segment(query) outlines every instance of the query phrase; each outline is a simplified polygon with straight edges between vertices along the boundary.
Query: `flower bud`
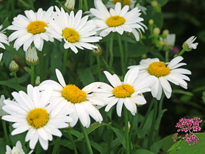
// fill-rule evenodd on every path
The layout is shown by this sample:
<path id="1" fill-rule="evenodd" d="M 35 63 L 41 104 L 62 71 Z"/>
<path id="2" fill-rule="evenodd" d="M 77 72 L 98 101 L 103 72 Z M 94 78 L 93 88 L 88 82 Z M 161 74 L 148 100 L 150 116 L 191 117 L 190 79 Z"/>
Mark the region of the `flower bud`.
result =
<path id="1" fill-rule="evenodd" d="M 37 76 L 35 82 L 35 86 L 38 86 L 40 83 L 40 76 Z"/>
<path id="2" fill-rule="evenodd" d="M 75 0 L 67 0 L 65 4 L 64 3 L 65 8 L 67 8 L 69 10 L 74 10 L 75 4 Z"/>
<path id="3" fill-rule="evenodd" d="M 151 3 L 151 4 L 153 7 L 157 7 L 158 6 L 158 2 L 155 0 L 153 0 Z"/>
<path id="4" fill-rule="evenodd" d="M 163 46 L 165 44 L 163 40 L 160 40 L 159 42 L 159 46 Z"/>
<path id="5" fill-rule="evenodd" d="M 18 64 L 13 60 L 12 60 L 9 66 L 9 70 L 12 72 L 17 72 L 19 68 Z"/>
<path id="6" fill-rule="evenodd" d="M 153 30 L 153 32 L 155 35 L 159 35 L 160 33 L 160 29 L 157 27 L 156 26 Z"/>
<path id="7" fill-rule="evenodd" d="M 29 47 L 27 51 L 26 52 L 26 61 L 28 65 L 36 65 L 38 63 L 39 59 L 37 55 L 36 48 L 34 47 Z"/>
<path id="8" fill-rule="evenodd" d="M 94 55 L 98 56 L 102 54 L 102 50 L 100 46 L 97 44 L 95 44 L 95 46 L 99 47 L 92 50 L 92 51 Z"/>
<path id="9" fill-rule="evenodd" d="M 152 19 L 150 19 L 149 22 L 150 25 L 153 25 L 154 24 L 154 20 Z"/>
<path id="10" fill-rule="evenodd" d="M 168 31 L 167 29 L 163 31 L 162 34 L 163 36 L 167 36 L 169 33 L 169 29 Z"/>

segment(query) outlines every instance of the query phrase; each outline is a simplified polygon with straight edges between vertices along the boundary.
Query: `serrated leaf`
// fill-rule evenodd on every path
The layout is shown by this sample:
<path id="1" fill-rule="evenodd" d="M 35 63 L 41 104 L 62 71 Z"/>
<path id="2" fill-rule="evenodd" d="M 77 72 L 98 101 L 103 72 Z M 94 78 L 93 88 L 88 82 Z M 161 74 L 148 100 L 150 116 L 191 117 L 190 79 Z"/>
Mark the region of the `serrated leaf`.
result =
<path id="1" fill-rule="evenodd" d="M 94 77 L 90 69 L 91 68 L 86 68 L 84 69 L 78 69 L 77 71 L 79 75 L 79 77 L 84 86 L 85 86 L 95 81 Z"/>

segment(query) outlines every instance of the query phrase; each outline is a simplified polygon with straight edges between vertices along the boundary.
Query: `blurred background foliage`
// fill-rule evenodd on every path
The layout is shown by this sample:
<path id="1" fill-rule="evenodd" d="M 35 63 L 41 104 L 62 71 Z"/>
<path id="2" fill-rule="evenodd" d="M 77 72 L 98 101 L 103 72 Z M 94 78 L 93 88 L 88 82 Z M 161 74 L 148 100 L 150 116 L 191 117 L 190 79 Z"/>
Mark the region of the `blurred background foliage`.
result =
<path id="1" fill-rule="evenodd" d="M 176 41 L 174 49 L 172 53 L 170 53 L 170 58 L 171 60 L 175 53 L 181 51 L 183 42 L 191 36 L 196 36 L 199 44 L 196 50 L 192 50 L 191 52 L 187 52 L 183 55 L 185 64 L 187 63 L 186 69 L 191 70 L 192 74 L 190 77 L 191 81 L 188 84 L 188 89 L 182 91 L 182 88 L 177 87 L 172 84 L 173 89 L 177 89 L 173 93 L 171 99 L 164 99 L 163 109 L 168 109 L 164 114 L 160 127 L 159 134 L 163 137 L 176 132 L 175 126 L 179 118 L 184 117 L 199 117 L 203 119 L 202 130 L 205 130 L 205 113 L 204 115 L 205 104 L 202 99 L 202 94 L 205 89 L 205 56 L 204 52 L 205 36 L 205 0 L 157 0 L 162 6 L 162 12 L 156 12 L 153 14 L 153 8 L 150 4 L 151 0 L 138 0 L 139 3 L 147 8 L 147 15 L 141 14 L 144 19 L 144 24 L 148 25 L 149 19 L 153 19 L 155 23 L 161 30 L 168 29 L 170 33 L 176 33 Z M 67 62 L 68 72 L 65 79 L 67 82 L 75 83 L 82 86 L 94 81 L 97 74 L 97 67 L 95 59 L 93 56 L 85 51 L 77 54 L 70 52 L 69 59 Z M 45 43 L 44 49 L 45 75 L 42 79 L 56 79 L 54 69 L 62 67 L 62 61 L 61 57 L 64 51 L 62 42 L 57 45 L 50 43 Z M 0 0 L 0 22 L 5 24 L 4 28 L 10 24 L 15 16 L 19 14 L 24 14 L 24 10 L 33 9 L 30 4 L 30 0 Z M 130 43 L 128 49 L 128 56 L 129 58 L 128 65 L 138 64 L 141 59 L 146 57 L 151 58 L 157 57 L 163 60 L 164 53 L 150 47 L 150 42 L 146 41 L 144 42 L 146 46 L 142 46 L 139 42 L 137 46 L 135 46 L 131 43 L 137 43 L 130 39 Z M 30 70 L 25 68 L 26 66 L 24 58 L 25 54 L 21 48 L 17 51 L 11 47 L 7 47 L 6 51 L 4 51 L 4 62 L 7 67 L 13 58 L 14 58 L 21 67 L 23 69 L 18 72 L 18 76 L 21 77 L 19 82 L 24 84 L 24 86 L 30 82 L 28 80 L 29 76 L 25 72 Z M 65 1 L 45 0 L 34 0 L 34 7 L 36 12 L 40 8 L 47 10 L 51 5 L 56 5 L 60 6 L 63 5 Z M 151 95 L 147 94 L 147 98 L 148 104 L 140 108 L 139 113 L 144 115 L 147 109 L 151 99 Z M 119 53 L 114 53 L 115 58 L 114 61 L 114 68 L 118 67 L 120 60 Z M 1 90 L 7 97 L 11 96 L 10 93 L 14 89 L 10 90 L 5 85 Z M 102 41 L 102 50 L 106 50 L 106 46 L 103 46 L 108 38 L 104 38 Z M 91 0 L 88 1 L 89 8 L 94 6 Z M 106 69 L 106 63 L 101 66 L 102 71 Z M 115 69 L 116 74 L 121 74 L 121 70 Z M 3 74 L 9 79 L 9 72 Z M 78 1 L 76 1 L 76 12 L 78 9 Z M 128 38 L 127 34 L 123 34 L 124 39 Z M 145 33 L 145 37 L 148 37 L 148 29 Z M 46 55 L 49 55 L 52 59 L 48 59 Z M 119 50 L 118 49 L 117 45 L 114 50 L 115 51 Z M 8 22 L 4 22 L 7 17 L 8 17 Z M 12 32 L 6 32 L 7 36 Z M 103 0 L 103 2 L 107 2 L 107 0 Z M 1 71 L 9 71 L 4 69 Z M 105 81 L 105 76 L 102 80 Z M 51 69 L 45 69 L 49 67 Z"/>

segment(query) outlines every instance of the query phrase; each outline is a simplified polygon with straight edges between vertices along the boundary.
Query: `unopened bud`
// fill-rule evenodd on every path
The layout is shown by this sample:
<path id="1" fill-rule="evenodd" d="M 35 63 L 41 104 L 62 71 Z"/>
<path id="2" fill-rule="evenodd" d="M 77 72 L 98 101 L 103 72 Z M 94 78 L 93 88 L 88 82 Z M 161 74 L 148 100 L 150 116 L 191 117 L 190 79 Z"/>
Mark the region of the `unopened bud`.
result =
<path id="1" fill-rule="evenodd" d="M 149 22 L 150 25 L 153 25 L 154 24 L 154 20 L 152 19 L 150 19 Z"/>
<path id="2" fill-rule="evenodd" d="M 39 59 L 37 55 L 36 48 L 34 47 L 29 47 L 27 51 L 26 52 L 26 61 L 28 65 L 36 65 L 38 63 Z"/>
<path id="3" fill-rule="evenodd" d="M 102 54 L 102 50 L 100 46 L 97 44 L 95 44 L 95 46 L 99 47 L 92 50 L 92 51 L 94 55 L 98 56 Z"/>
<path id="4" fill-rule="evenodd" d="M 69 10 L 74 10 L 75 4 L 75 0 L 67 0 L 65 4 L 64 3 L 65 8 L 67 8 Z"/>
<path id="5" fill-rule="evenodd" d="M 168 31 L 167 29 L 163 31 L 162 34 L 163 36 L 167 36 L 169 33 L 169 29 Z"/>
<path id="6" fill-rule="evenodd" d="M 163 40 L 160 40 L 159 42 L 159 46 L 163 46 L 165 44 Z"/>
<path id="7" fill-rule="evenodd" d="M 153 0 L 151 3 L 151 4 L 153 7 L 157 7 L 158 6 L 158 2 L 155 0 Z"/>
<path id="8" fill-rule="evenodd" d="M 153 30 L 153 32 L 155 35 L 159 35 L 160 33 L 160 29 L 157 27 L 156 26 Z"/>
<path id="9" fill-rule="evenodd" d="M 38 86 L 40 83 L 40 76 L 37 76 L 35 81 L 35 85 Z"/>
<path id="10" fill-rule="evenodd" d="M 9 66 L 9 70 L 12 72 L 17 72 L 19 68 L 18 64 L 13 60 L 12 60 Z"/>

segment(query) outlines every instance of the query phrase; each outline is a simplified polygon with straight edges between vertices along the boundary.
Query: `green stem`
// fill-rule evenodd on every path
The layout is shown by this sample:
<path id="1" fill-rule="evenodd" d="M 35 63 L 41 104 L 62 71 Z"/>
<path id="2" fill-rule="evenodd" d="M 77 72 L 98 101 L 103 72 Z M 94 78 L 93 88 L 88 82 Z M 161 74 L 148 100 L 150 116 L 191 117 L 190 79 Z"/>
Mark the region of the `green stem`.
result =
<path id="1" fill-rule="evenodd" d="M 120 50 L 121 60 L 122 74 L 124 75 L 125 74 L 125 70 L 124 57 L 123 49 L 122 45 L 121 38 L 120 34 L 118 34 L 118 42 Z"/>
<path id="2" fill-rule="evenodd" d="M 152 118 L 152 122 L 149 135 L 148 144 L 148 150 L 150 150 L 153 138 L 154 128 L 156 120 L 157 114 L 157 109 L 158 103 L 156 99 L 157 98 L 152 98 L 155 100 L 154 103 L 154 110 Z"/>
<path id="3" fill-rule="evenodd" d="M 165 95 L 163 92 L 159 103 L 159 114 L 161 113 L 163 102 Z M 156 134 L 158 135 L 159 133 L 159 129 L 158 129 Z M 158 115 L 158 116 L 159 116 L 160 115 Z"/>
<path id="4" fill-rule="evenodd" d="M 87 147 L 89 152 L 89 154 L 93 154 L 93 153 L 90 143 L 87 133 L 85 128 L 81 123 L 81 128 L 83 132 L 85 140 L 86 140 Z"/>
<path id="5" fill-rule="evenodd" d="M 125 131 L 126 145 L 126 154 L 130 154 L 130 150 L 129 139 L 128 124 L 128 112 L 126 107 L 124 105 L 124 112 L 125 126 Z"/>
<path id="6" fill-rule="evenodd" d="M 103 61 L 106 67 L 106 69 L 108 69 L 110 73 L 115 74 L 114 70 L 113 72 L 112 69 L 109 68 L 109 66 L 103 57 L 102 56 L 102 61 Z"/>
<path id="7" fill-rule="evenodd" d="M 89 66 L 91 67 L 93 64 L 93 54 L 94 53 L 90 52 L 90 57 Z"/>
<path id="8" fill-rule="evenodd" d="M 109 66 L 110 70 L 112 70 L 113 58 L 113 33 L 111 33 L 110 36 L 110 41 L 109 45 L 110 49 L 109 47 L 110 53 L 110 57 Z"/>
<path id="9" fill-rule="evenodd" d="M 10 145 L 9 139 L 6 126 L 6 121 L 2 120 L 2 122 L 4 134 L 6 141 L 6 143 L 9 147 Z"/>
<path id="10" fill-rule="evenodd" d="M 64 53 L 63 63 L 62 70 L 62 74 L 65 75 L 66 69 L 66 65 L 68 54 L 68 49 L 66 49 Z"/>
<path id="11" fill-rule="evenodd" d="M 11 0 L 11 7 L 12 13 L 12 17 L 15 17 L 15 1 L 13 0 Z"/>
<path id="12" fill-rule="evenodd" d="M 107 138 L 108 136 L 107 149 L 107 154 L 110 154 L 111 149 L 110 151 L 111 138 L 112 132 L 110 126 L 107 126 L 107 131 L 108 135 Z"/>
<path id="13" fill-rule="evenodd" d="M 58 150 L 59 150 L 59 146 L 60 140 L 62 138 L 58 137 L 57 138 L 55 142 L 54 147 L 52 153 L 53 154 L 57 154 Z"/>
<path id="14" fill-rule="evenodd" d="M 88 11 L 88 7 L 87 0 L 84 0 L 84 2 L 85 10 Z"/>
<path id="15" fill-rule="evenodd" d="M 16 72 L 13 72 L 13 74 L 15 78 L 16 83 L 19 84 L 18 81 L 17 75 Z"/>
<path id="16" fill-rule="evenodd" d="M 105 58 L 106 62 L 108 63 L 108 59 L 109 51 L 109 39 L 107 39 L 106 42 L 106 51 L 105 55 L 106 53 Z"/>
<path id="17" fill-rule="evenodd" d="M 100 64 L 100 60 L 99 56 L 96 56 L 97 60 L 97 66 L 99 78 L 99 81 L 102 81 L 101 72 Z"/>
<path id="18" fill-rule="evenodd" d="M 124 42 L 125 46 L 125 67 L 127 67 L 127 62 L 128 58 L 127 54 L 128 50 L 128 45 L 127 41 Z"/>
<path id="19" fill-rule="evenodd" d="M 35 11 L 33 3 L 33 0 L 29 0 L 30 5 L 33 11 Z"/>
<path id="20" fill-rule="evenodd" d="M 39 57 L 40 71 L 40 77 L 41 81 L 44 81 L 44 71 L 43 67 L 44 69 L 43 65 L 44 67 L 43 55 L 43 51 L 39 51 L 38 54 L 39 52 Z"/>
<path id="21" fill-rule="evenodd" d="M 34 86 L 34 67 L 36 66 L 32 65 L 31 66 L 31 85 Z"/>
<path id="22" fill-rule="evenodd" d="M 133 125 L 134 121 L 134 117 L 135 116 L 131 115 L 132 116 L 130 126 L 130 136 L 129 134 L 130 142 L 131 143 L 132 143 L 131 138 L 132 140 L 131 136 L 132 138 Z M 138 126 L 138 115 L 135 115 L 137 120 L 136 121 L 137 124 L 134 124 Z M 130 148 L 131 150 L 131 145 L 130 143 Z M 137 138 L 136 136 L 135 138 Z"/>
<path id="23" fill-rule="evenodd" d="M 174 56 L 175 57 L 180 56 L 187 50 L 183 49 L 182 49 L 179 54 Z"/>
<path id="24" fill-rule="evenodd" d="M 78 10 L 81 10 L 82 8 L 83 1 L 81 0 L 79 0 L 79 6 Z"/>
<path id="25" fill-rule="evenodd" d="M 68 131 L 69 139 L 70 139 L 73 145 L 75 154 L 78 154 L 74 141 L 72 136 L 69 130 Z"/>
<path id="26" fill-rule="evenodd" d="M 169 62 L 169 50 L 165 51 L 165 61 L 168 62 Z"/>
<path id="27" fill-rule="evenodd" d="M 124 4 L 124 0 L 121 0 L 121 6 L 123 9 Z"/>

